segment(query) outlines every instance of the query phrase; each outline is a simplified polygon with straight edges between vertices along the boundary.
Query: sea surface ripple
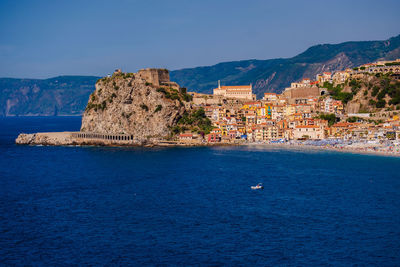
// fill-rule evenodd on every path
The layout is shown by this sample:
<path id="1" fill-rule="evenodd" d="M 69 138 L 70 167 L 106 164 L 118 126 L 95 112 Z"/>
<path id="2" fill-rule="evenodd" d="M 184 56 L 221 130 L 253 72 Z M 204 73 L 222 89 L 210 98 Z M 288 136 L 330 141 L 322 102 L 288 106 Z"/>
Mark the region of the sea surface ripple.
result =
<path id="1" fill-rule="evenodd" d="M 322 151 L 273 149 L 261 146 L 181 148 L 133 148 L 16 146 L 14 140 L 19 132 L 79 130 L 80 117 L 39 118 L 0 118 L 0 265 L 105 265 L 109 266 L 122 265 L 189 265 L 212 266 L 229 265 L 252 266 L 310 266 L 321 265 L 400 266 L 400 158 Z M 264 184 L 265 190 L 254 191 L 249 187 L 260 182 Z"/>

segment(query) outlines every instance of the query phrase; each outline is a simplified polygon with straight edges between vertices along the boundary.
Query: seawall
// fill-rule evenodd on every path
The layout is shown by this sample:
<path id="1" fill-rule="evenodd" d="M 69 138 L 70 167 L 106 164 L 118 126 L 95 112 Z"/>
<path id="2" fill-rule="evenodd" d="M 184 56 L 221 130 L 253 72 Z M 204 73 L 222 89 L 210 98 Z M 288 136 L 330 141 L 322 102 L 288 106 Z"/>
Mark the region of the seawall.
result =
<path id="1" fill-rule="evenodd" d="M 49 133 L 20 134 L 16 140 L 16 144 L 35 145 L 106 145 L 143 145 L 143 141 L 135 139 L 130 135 L 119 134 L 117 135 L 86 132 L 47 132 Z"/>

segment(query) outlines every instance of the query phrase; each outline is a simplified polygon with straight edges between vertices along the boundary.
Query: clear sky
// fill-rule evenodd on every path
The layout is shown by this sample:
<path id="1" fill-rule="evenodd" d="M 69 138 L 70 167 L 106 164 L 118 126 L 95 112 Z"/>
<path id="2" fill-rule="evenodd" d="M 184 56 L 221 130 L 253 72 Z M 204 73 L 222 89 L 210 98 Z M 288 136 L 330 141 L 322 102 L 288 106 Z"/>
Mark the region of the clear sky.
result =
<path id="1" fill-rule="evenodd" d="M 173 70 L 188 67 L 211 65 L 221 62 L 248 59 L 265 59 L 281 57 L 292 57 L 315 44 L 365 40 L 382 40 L 400 34 L 400 0 L 332 0 L 328 1 L 320 0 L 195 0 L 115 0 L 111 1 L 93 0 L 51 0 L 47 1 L 35 0 L 0 0 L 0 77 L 46 78 L 61 75 L 104 75 L 111 72 L 117 67 L 130 72 L 146 67 L 161 67 Z"/>

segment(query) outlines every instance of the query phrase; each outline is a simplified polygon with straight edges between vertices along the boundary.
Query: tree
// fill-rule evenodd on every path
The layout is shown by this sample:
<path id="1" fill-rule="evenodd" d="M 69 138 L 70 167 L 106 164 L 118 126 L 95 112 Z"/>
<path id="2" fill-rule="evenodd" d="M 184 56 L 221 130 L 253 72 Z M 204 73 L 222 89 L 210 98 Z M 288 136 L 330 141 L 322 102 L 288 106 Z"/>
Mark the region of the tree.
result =
<path id="1" fill-rule="evenodd" d="M 140 105 L 140 106 L 143 110 L 148 111 L 148 106 L 143 103 L 143 104 Z"/>
<path id="2" fill-rule="evenodd" d="M 384 99 L 380 99 L 376 104 L 376 107 L 379 108 L 384 108 L 386 104 L 386 101 Z"/>
<path id="3" fill-rule="evenodd" d="M 158 112 L 162 110 L 162 105 L 157 105 L 156 109 L 155 109 L 154 113 Z"/>
<path id="4" fill-rule="evenodd" d="M 380 89 L 378 86 L 374 86 L 372 91 L 371 95 L 375 97 L 378 93 Z"/>
<path id="5" fill-rule="evenodd" d="M 331 113 L 333 114 L 322 114 L 317 117 L 324 120 L 327 120 L 328 121 L 328 125 L 331 126 L 337 122 L 338 120 L 338 119 L 335 114 Z"/>
<path id="6" fill-rule="evenodd" d="M 347 122 L 354 123 L 358 121 L 360 119 L 357 117 L 353 117 L 355 116 L 347 118 Z"/>

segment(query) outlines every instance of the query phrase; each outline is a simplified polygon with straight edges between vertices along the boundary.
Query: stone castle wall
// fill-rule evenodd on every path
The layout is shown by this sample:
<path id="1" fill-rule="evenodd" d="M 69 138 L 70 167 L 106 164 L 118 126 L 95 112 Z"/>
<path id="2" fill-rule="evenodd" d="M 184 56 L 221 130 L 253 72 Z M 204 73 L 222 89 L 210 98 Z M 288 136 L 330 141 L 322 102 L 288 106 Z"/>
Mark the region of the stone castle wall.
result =
<path id="1" fill-rule="evenodd" d="M 169 71 L 165 69 L 155 69 L 150 68 L 146 69 L 143 69 L 138 71 L 138 73 L 139 77 L 144 79 L 148 82 L 151 83 L 156 86 L 160 86 L 163 83 L 169 83 L 170 81 Z"/>
<path id="2" fill-rule="evenodd" d="M 320 88 L 313 86 L 315 87 L 305 87 L 297 88 L 286 90 L 282 93 L 288 98 L 302 98 L 313 97 L 317 97 L 321 95 L 321 92 Z"/>

